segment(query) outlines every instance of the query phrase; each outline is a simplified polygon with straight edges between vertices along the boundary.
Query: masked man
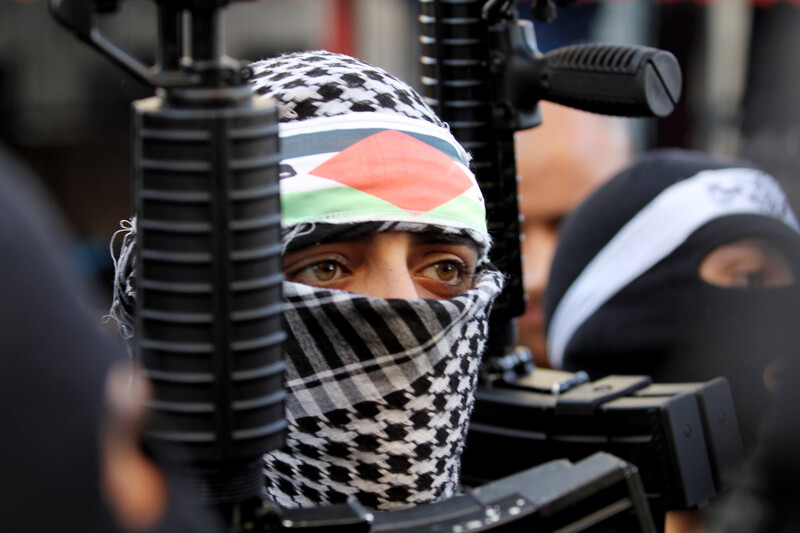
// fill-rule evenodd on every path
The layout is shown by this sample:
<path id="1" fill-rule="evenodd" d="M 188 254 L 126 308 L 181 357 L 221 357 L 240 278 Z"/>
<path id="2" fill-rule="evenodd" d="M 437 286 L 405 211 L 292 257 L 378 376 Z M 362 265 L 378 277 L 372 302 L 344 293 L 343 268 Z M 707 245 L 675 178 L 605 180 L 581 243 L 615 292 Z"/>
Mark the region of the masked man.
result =
<path id="1" fill-rule="evenodd" d="M 753 446 L 760 421 L 768 405 L 772 370 L 795 351 L 800 299 L 796 278 L 800 275 L 800 238 L 797 221 L 777 181 L 746 162 L 715 159 L 696 152 L 665 150 L 645 155 L 590 196 L 567 221 L 557 249 L 545 299 L 551 362 L 557 368 L 588 371 L 594 379 L 610 374 L 649 374 L 655 382 L 706 381 L 722 375 L 729 380 L 746 446 Z"/>
<path id="2" fill-rule="evenodd" d="M 501 289 L 502 276 L 488 265 L 489 240 L 482 194 L 469 167 L 469 157 L 444 124 L 412 88 L 380 69 L 344 55 L 315 51 L 285 55 L 253 64 L 255 90 L 278 101 L 282 150 L 281 189 L 287 340 L 286 344 L 288 445 L 263 457 L 267 493 L 283 506 L 309 506 L 342 502 L 352 496 L 371 509 L 398 509 L 454 496 L 458 486 L 460 464 L 492 302 Z M 131 324 L 133 257 L 123 250 L 114 310 L 124 324 Z M 133 239 L 126 239 L 129 252 Z"/>

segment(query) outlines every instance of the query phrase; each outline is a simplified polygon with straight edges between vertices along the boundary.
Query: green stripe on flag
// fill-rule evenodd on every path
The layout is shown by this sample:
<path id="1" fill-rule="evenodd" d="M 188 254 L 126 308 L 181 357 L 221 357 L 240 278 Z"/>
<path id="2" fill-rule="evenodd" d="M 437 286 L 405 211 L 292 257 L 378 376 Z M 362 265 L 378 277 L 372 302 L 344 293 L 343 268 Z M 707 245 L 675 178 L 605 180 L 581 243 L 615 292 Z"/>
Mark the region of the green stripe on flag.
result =
<path id="1" fill-rule="evenodd" d="M 349 218 L 361 220 L 396 220 L 415 221 L 461 227 L 470 226 L 477 230 L 486 231 L 485 211 L 483 205 L 472 199 L 462 196 L 453 199 L 426 213 L 415 215 L 386 201 L 357 189 L 345 186 L 341 186 L 300 192 L 281 194 L 282 223 L 285 227 L 308 221 L 321 221 L 328 220 L 332 222 Z"/>
<path id="2" fill-rule="evenodd" d="M 392 204 L 377 197 L 354 188 L 345 186 L 341 186 L 294 193 L 281 194 L 282 222 L 283 226 L 290 226 L 310 219 L 319 220 L 323 218 L 333 219 L 359 215 L 363 212 L 371 212 L 375 211 L 405 213 L 405 211 Z"/>
<path id="3" fill-rule="evenodd" d="M 463 195 L 455 198 L 430 211 L 428 215 L 434 215 L 445 216 L 449 218 L 456 218 L 464 221 L 474 227 L 483 231 L 487 231 L 485 210 L 484 205 L 474 200 Z"/>

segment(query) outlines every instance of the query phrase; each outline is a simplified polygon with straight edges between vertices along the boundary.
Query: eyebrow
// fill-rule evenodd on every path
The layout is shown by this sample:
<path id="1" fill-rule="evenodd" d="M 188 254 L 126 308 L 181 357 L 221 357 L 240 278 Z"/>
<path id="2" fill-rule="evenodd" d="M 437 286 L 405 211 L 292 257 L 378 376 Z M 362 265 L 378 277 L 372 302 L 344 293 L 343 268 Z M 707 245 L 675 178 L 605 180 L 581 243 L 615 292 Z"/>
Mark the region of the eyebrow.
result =
<path id="1" fill-rule="evenodd" d="M 480 250 L 479 245 L 472 239 L 468 236 L 463 234 L 446 233 L 429 230 L 419 232 L 411 232 L 412 244 L 416 246 L 433 245 L 462 245 L 469 246 L 478 254 Z M 374 239 L 377 233 L 366 233 L 342 240 L 333 238 L 318 244 L 327 244 L 339 242 L 351 242 L 369 245 Z"/>
<path id="2" fill-rule="evenodd" d="M 479 252 L 479 246 L 474 240 L 463 234 L 441 233 L 437 232 L 427 231 L 426 232 L 416 233 L 412 233 L 412 243 L 415 245 L 433 245 L 437 244 L 460 245 L 465 245 L 471 247 L 476 253 Z"/>

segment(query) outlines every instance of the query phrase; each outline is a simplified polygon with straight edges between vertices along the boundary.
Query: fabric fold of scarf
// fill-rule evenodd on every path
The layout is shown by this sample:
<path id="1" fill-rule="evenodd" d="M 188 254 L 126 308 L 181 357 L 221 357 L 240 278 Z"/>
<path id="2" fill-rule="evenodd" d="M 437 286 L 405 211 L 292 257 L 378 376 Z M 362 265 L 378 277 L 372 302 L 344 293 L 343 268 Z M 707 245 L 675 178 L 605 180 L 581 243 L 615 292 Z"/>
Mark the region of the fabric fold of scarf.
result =
<path id="1" fill-rule="evenodd" d="M 395 509 L 437 501 L 454 495 L 458 485 L 461 455 L 474 399 L 473 395 L 487 334 L 489 310 L 503 283 L 500 273 L 486 270 L 477 280 L 475 288 L 450 300 L 389 300 L 289 283 L 284 284 L 289 339 L 286 345 L 289 431 L 286 449 L 264 455 L 264 469 L 268 493 L 281 505 L 291 507 L 341 503 L 352 495 L 368 508 Z"/>

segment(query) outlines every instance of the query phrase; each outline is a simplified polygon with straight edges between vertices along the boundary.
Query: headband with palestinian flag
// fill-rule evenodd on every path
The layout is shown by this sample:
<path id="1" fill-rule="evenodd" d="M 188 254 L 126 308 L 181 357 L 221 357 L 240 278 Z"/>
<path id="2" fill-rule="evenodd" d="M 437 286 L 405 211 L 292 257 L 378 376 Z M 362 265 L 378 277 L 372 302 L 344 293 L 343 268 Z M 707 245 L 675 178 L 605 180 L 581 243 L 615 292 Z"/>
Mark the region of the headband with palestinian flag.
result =
<path id="1" fill-rule="evenodd" d="M 347 225 L 368 222 L 400 222 L 465 230 L 483 249 L 488 248 L 489 240 L 483 196 L 476 180 L 469 168 L 469 155 L 448 131 L 423 120 L 382 113 L 352 113 L 347 115 L 313 118 L 302 121 L 279 124 L 283 155 L 280 183 L 283 227 L 288 228 L 306 223 Z"/>

